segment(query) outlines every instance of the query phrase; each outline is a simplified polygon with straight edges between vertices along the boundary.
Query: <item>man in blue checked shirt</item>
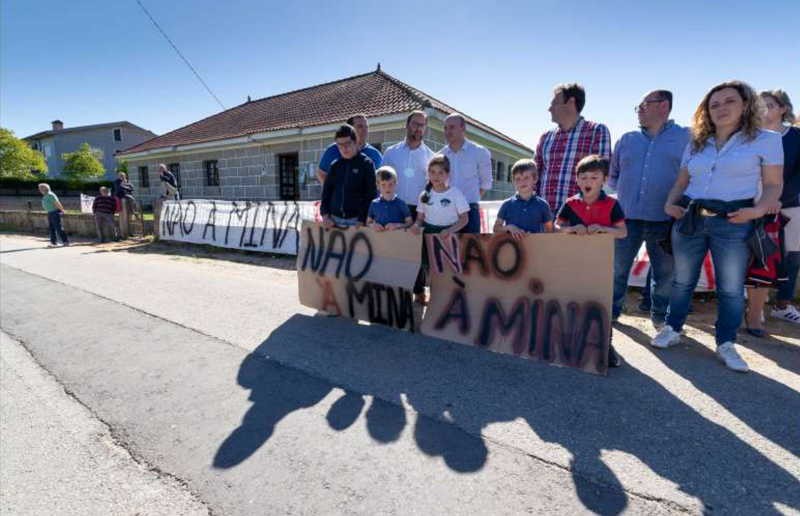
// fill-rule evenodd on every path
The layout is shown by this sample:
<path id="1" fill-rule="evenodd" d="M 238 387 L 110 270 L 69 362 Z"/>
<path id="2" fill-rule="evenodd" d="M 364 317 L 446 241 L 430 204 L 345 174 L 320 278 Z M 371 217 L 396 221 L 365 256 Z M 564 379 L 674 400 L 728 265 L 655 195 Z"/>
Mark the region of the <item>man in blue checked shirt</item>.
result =
<path id="1" fill-rule="evenodd" d="M 615 242 L 614 292 L 612 318 L 618 318 L 623 309 L 629 273 L 636 255 L 644 241 L 649 256 L 651 267 L 651 290 L 652 294 L 651 319 L 657 328 L 663 326 L 668 308 L 673 269 L 673 257 L 666 253 L 659 243 L 669 238 L 670 219 L 663 209 L 667 196 L 677 177 L 683 152 L 689 141 L 689 131 L 668 119 L 672 106 L 672 93 L 666 90 L 656 90 L 647 94 L 635 108 L 641 129 L 624 134 L 617 143 L 614 149 L 610 172 L 609 185 L 618 191 L 618 200 L 627 219 L 628 236 Z"/>

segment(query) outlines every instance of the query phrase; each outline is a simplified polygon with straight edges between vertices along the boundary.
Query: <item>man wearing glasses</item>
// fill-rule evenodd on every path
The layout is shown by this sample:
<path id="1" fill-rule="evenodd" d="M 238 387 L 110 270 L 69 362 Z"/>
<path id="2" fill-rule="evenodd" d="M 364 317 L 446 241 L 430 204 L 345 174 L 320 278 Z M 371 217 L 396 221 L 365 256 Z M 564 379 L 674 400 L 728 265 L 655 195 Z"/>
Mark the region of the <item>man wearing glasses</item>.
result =
<path id="1" fill-rule="evenodd" d="M 615 240 L 614 292 L 612 318 L 616 321 L 622 310 L 625 299 L 628 278 L 633 261 L 644 241 L 651 264 L 651 320 L 657 328 L 663 326 L 667 312 L 672 279 L 673 261 L 672 256 L 666 253 L 659 243 L 669 238 L 670 220 L 663 209 L 667 196 L 677 177 L 683 153 L 689 141 L 689 131 L 668 119 L 672 106 L 672 92 L 665 90 L 656 90 L 647 94 L 635 108 L 641 129 L 624 134 L 616 144 L 610 168 L 609 185 L 617 190 L 619 202 L 625 215 L 628 229 L 627 238 Z"/>

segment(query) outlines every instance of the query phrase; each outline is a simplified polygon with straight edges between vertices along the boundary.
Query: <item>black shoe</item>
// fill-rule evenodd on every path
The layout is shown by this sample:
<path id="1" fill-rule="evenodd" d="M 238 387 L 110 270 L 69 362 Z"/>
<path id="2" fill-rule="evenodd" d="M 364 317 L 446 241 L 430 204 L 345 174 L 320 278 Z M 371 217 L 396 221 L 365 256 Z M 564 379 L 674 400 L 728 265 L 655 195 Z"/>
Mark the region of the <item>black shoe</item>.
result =
<path id="1" fill-rule="evenodd" d="M 623 362 L 620 356 L 616 352 L 613 345 L 609 345 L 608 363 L 609 367 L 617 368 L 621 366 Z"/>

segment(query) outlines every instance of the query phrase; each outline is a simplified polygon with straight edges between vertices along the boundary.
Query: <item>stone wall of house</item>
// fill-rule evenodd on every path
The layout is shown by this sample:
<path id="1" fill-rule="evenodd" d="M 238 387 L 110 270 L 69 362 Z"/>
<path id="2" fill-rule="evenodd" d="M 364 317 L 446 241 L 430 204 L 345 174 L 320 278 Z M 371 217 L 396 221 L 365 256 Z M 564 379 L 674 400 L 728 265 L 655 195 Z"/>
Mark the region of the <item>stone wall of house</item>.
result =
<path id="1" fill-rule="evenodd" d="M 233 149 L 166 156 L 150 159 L 129 159 L 129 173 L 131 181 L 136 188 L 136 196 L 147 207 L 163 192 L 158 176 L 158 163 L 178 163 L 180 167 L 181 194 L 186 198 L 269 200 L 279 199 L 279 158 L 281 154 L 298 153 L 298 180 L 299 200 L 314 200 L 320 198 L 321 186 L 314 175 L 323 151 L 332 143 L 332 135 L 325 134 L 308 137 L 287 143 L 272 144 L 268 143 Z M 491 147 L 494 171 L 494 188 L 485 196 L 486 200 L 504 199 L 513 193 L 513 187 L 508 180 L 510 167 L 517 158 Z M 382 151 L 405 138 L 405 131 L 402 123 L 392 126 L 371 128 L 369 142 Z M 440 129 L 429 127 L 424 142 L 436 152 L 444 146 L 444 135 Z M 219 173 L 220 186 L 208 186 L 204 163 L 210 160 L 216 160 Z M 143 187 L 141 167 L 147 167 L 146 174 L 149 180 L 149 187 Z M 502 170 L 497 169 L 499 162 Z"/>

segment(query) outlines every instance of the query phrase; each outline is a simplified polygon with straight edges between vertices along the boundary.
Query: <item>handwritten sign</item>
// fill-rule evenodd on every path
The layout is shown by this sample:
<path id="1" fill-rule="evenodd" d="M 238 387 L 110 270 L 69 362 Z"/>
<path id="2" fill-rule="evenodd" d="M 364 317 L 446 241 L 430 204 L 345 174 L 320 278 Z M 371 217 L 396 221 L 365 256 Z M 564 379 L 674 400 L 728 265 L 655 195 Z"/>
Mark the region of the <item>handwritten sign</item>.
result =
<path id="1" fill-rule="evenodd" d="M 297 262 L 300 301 L 303 305 L 325 311 L 331 314 L 412 331 L 417 327 L 414 316 L 412 289 L 419 270 L 421 253 L 422 237 L 406 231 L 376 232 L 368 228 L 326 229 L 321 224 L 305 221 L 302 225 L 299 252 Z"/>
<path id="2" fill-rule="evenodd" d="M 504 234 L 492 235 L 426 236 L 431 276 L 431 301 L 420 327 L 424 334 L 489 350 L 581 369 L 590 373 L 605 374 L 608 366 L 607 358 L 611 335 L 610 316 L 613 282 L 613 239 L 606 235 L 582 236 L 551 234 L 526 235 L 521 241 Z"/>

